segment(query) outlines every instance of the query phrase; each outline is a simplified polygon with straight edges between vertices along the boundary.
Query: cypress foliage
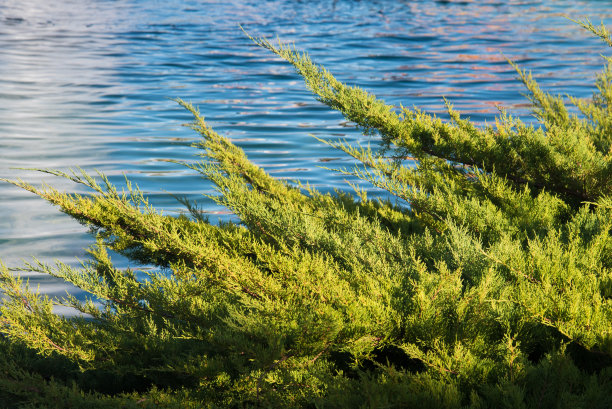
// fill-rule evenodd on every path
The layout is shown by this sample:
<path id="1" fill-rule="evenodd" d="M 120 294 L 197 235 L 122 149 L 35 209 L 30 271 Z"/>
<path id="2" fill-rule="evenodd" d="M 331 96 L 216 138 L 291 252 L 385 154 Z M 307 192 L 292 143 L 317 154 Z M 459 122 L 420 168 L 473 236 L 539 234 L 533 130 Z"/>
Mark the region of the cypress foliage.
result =
<path id="1" fill-rule="evenodd" d="M 254 42 L 292 64 L 316 98 L 384 142 L 379 151 L 338 141 L 323 141 L 357 160 L 358 166 L 334 170 L 363 180 L 388 193 L 390 200 L 370 200 L 365 192 L 327 194 L 274 179 L 249 161 L 243 151 L 209 127 L 193 104 L 178 100 L 196 119 L 190 126 L 201 135 L 201 162 L 187 166 L 216 184 L 216 201 L 240 217 L 240 223 L 210 224 L 187 202 L 191 216 L 169 217 L 154 209 L 136 187 L 118 191 L 102 174 L 95 178 L 79 170 L 71 172 L 44 171 L 89 187 L 93 194 L 77 195 L 15 181 L 10 182 L 42 197 L 90 228 L 98 239 L 82 269 L 33 261 L 22 268 L 61 278 L 91 294 L 87 302 L 68 296 L 58 301 L 35 293 L 6 266 L 0 268 L 0 285 L 5 294 L 0 307 L 0 399 L 7 407 L 211 407 L 362 407 L 469 408 L 612 407 L 612 60 L 597 80 L 597 91 L 590 101 L 569 98 L 576 109 L 568 109 L 563 98 L 543 92 L 528 72 L 516 69 L 527 90 L 540 126 L 527 125 L 502 110 L 494 126 L 476 127 L 447 104 L 451 120 L 446 122 L 420 111 L 392 107 L 363 90 L 340 83 L 331 73 L 291 47 L 252 37 Z M 133 270 L 115 269 L 106 249 L 126 255 L 135 261 L 160 267 L 139 279 Z M 69 319 L 52 313 L 56 303 L 76 308 L 84 316 Z M 587 21 L 579 23 L 612 46 L 610 32 Z"/>

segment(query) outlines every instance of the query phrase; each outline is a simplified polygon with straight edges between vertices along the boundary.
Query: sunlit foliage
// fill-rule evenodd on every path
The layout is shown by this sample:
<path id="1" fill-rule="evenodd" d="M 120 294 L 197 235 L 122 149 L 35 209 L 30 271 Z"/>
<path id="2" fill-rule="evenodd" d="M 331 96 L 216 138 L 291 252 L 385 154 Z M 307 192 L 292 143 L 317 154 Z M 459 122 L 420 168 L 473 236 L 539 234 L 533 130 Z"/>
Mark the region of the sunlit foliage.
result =
<path id="1" fill-rule="evenodd" d="M 69 296 L 59 302 L 83 313 L 78 319 L 53 314 L 55 301 L 31 291 L 10 268 L 1 267 L 1 286 L 5 294 L 1 307 L 0 399 L 10 407 L 205 407 L 430 408 L 612 407 L 612 62 L 598 78 L 592 100 L 553 96 L 541 90 L 530 74 L 516 67 L 541 126 L 527 125 L 502 110 L 494 126 L 476 127 L 447 104 L 450 122 L 420 111 L 390 106 L 366 91 L 340 83 L 326 70 L 292 47 L 252 37 L 253 41 L 292 64 L 316 98 L 382 141 L 380 150 L 351 145 L 344 141 L 323 141 L 356 159 L 356 167 L 332 170 L 367 182 L 386 193 L 390 200 L 371 200 L 365 192 L 327 194 L 272 178 L 228 139 L 214 132 L 191 103 L 177 101 L 196 118 L 191 127 L 202 136 L 200 163 L 186 165 L 216 185 L 215 200 L 238 216 L 240 223 L 209 224 L 194 205 L 186 203 L 190 216 L 168 217 L 153 208 L 137 188 L 119 191 L 102 175 L 95 179 L 83 172 L 45 171 L 91 188 L 91 195 L 69 194 L 19 181 L 10 182 L 33 192 L 92 229 L 98 240 L 81 269 L 35 261 L 22 268 L 56 276 L 86 291 L 92 298 L 85 302 Z M 131 270 L 115 269 L 106 249 L 125 255 L 138 263 L 159 266 L 144 279 Z M 586 21 L 580 24 L 612 45 L 608 31 Z"/>

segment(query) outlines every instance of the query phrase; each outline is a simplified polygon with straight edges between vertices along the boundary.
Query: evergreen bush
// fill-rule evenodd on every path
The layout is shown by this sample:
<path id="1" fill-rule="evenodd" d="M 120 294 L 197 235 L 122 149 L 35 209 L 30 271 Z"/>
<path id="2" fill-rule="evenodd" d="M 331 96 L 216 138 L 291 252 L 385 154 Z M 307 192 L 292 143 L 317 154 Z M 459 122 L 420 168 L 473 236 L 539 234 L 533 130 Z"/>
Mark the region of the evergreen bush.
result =
<path id="1" fill-rule="evenodd" d="M 217 185 L 215 200 L 239 217 L 240 223 L 209 224 L 194 205 L 186 202 L 191 216 L 169 217 L 155 210 L 136 187 L 119 192 L 102 174 L 95 179 L 84 172 L 44 171 L 89 187 L 92 195 L 68 194 L 16 180 L 11 183 L 37 194 L 93 230 L 98 240 L 81 269 L 35 261 L 21 267 L 60 278 L 88 292 L 92 298 L 82 302 L 71 296 L 58 301 L 33 292 L 12 270 L 2 265 L 0 283 L 5 295 L 1 305 L 0 403 L 2 407 L 197 408 L 265 407 L 328 408 L 502 408 L 611 408 L 612 399 L 612 58 L 598 80 L 593 100 L 570 99 L 576 109 L 568 109 L 563 98 L 542 92 L 529 73 L 517 69 L 533 103 L 539 126 L 529 126 L 502 110 L 494 126 L 476 127 L 447 104 L 450 121 L 444 121 L 420 111 L 391 107 L 371 94 L 337 81 L 329 72 L 292 47 L 252 37 L 254 41 L 292 64 L 319 100 L 383 141 L 381 150 L 349 145 L 346 141 L 323 141 L 357 160 L 357 167 L 335 170 L 367 182 L 387 193 L 390 200 L 371 200 L 365 192 L 327 194 L 274 179 L 247 159 L 243 151 L 210 128 L 192 104 L 178 100 L 196 118 L 191 127 L 201 135 L 202 161 L 186 165 Z M 114 268 L 106 249 L 160 268 L 140 280 L 134 271 Z M 84 315 L 70 319 L 51 312 L 56 302 L 76 309 Z M 610 32 L 587 21 L 579 22 L 612 46 Z"/>

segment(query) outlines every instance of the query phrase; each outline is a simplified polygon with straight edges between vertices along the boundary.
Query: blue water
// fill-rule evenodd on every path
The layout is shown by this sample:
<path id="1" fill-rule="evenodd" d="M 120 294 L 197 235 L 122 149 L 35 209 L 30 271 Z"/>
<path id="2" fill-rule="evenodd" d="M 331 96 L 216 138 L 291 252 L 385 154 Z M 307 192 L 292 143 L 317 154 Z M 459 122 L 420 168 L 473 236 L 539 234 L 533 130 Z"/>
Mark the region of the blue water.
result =
<path id="1" fill-rule="evenodd" d="M 323 190 L 346 189 L 343 178 L 323 170 L 319 166 L 341 167 L 349 161 L 311 136 L 368 142 L 351 124 L 313 99 L 289 65 L 253 45 L 238 27 L 239 23 L 253 35 L 279 38 L 309 52 L 314 60 L 327 66 L 340 80 L 368 89 L 391 104 L 413 106 L 443 115 L 443 96 L 478 123 L 492 121 L 500 104 L 516 114 L 529 116 L 527 102 L 506 57 L 530 69 L 545 89 L 589 98 L 593 91 L 593 77 L 604 66 L 599 54 L 609 52 L 603 45 L 564 17 L 589 17 L 594 21 L 612 22 L 612 4 L 608 1 L 585 0 L 353 1 L 300 1 L 68 0 L 1 0 L 0 5 L 0 177 L 23 178 L 35 184 L 46 182 L 65 190 L 81 191 L 72 184 L 13 167 L 66 169 L 75 166 L 104 172 L 121 186 L 124 173 L 145 191 L 155 206 L 176 215 L 182 207 L 168 193 L 186 196 L 199 201 L 212 218 L 227 217 L 227 212 L 212 205 L 201 193 L 211 193 L 211 185 L 169 160 L 193 161 L 195 134 L 180 125 L 191 118 L 169 98 L 179 97 L 194 102 L 217 131 L 232 138 L 254 161 L 279 178 L 306 180 Z M 73 264 L 92 241 L 83 227 L 40 199 L 9 184 L 0 183 L 0 259 L 12 266 L 33 255 L 47 262 L 56 259 Z M 28 277 L 46 293 L 59 294 L 67 290 L 64 284 L 34 274 Z"/>

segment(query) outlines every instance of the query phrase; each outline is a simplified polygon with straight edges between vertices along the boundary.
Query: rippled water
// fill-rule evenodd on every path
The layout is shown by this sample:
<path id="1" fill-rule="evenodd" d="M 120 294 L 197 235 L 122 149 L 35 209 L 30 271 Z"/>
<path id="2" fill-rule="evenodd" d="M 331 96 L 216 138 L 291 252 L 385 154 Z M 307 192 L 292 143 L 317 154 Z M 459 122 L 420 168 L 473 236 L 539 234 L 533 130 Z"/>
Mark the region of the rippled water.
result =
<path id="1" fill-rule="evenodd" d="M 311 137 L 365 140 L 348 122 L 313 99 L 290 67 L 267 52 L 254 46 L 239 29 L 239 23 L 252 34 L 279 38 L 309 52 L 314 60 L 325 65 L 343 81 L 369 89 L 390 103 L 412 106 L 443 114 L 443 96 L 476 122 L 492 121 L 500 104 L 516 114 L 528 114 L 527 102 L 506 57 L 533 71 L 545 89 L 588 98 L 593 90 L 593 78 L 603 65 L 599 54 L 608 50 L 563 16 L 590 17 L 593 21 L 611 23 L 612 7 L 609 1 L 582 0 L 370 1 L 285 1 L 82 0 L 3 0 L 0 4 L 0 177 L 22 178 L 35 183 L 46 181 L 65 190 L 78 190 L 74 185 L 13 167 L 66 169 L 78 165 L 89 171 L 101 170 L 121 185 L 124 173 L 150 196 L 153 205 L 175 214 L 181 208 L 168 192 L 197 199 L 209 213 L 224 215 L 200 194 L 211 190 L 210 185 L 169 160 L 193 160 L 194 150 L 189 146 L 198 137 L 180 125 L 191 118 L 169 98 L 179 97 L 196 103 L 216 130 L 234 139 L 256 163 L 278 177 L 308 181 L 324 190 L 345 187 L 341 177 L 320 169 L 319 165 L 340 166 L 347 160 Z M 31 256 L 72 263 L 92 241 L 84 228 L 38 198 L 6 183 L 0 184 L 0 259 L 12 266 Z M 35 275 L 31 277 L 47 293 L 63 293 L 66 286 Z"/>

